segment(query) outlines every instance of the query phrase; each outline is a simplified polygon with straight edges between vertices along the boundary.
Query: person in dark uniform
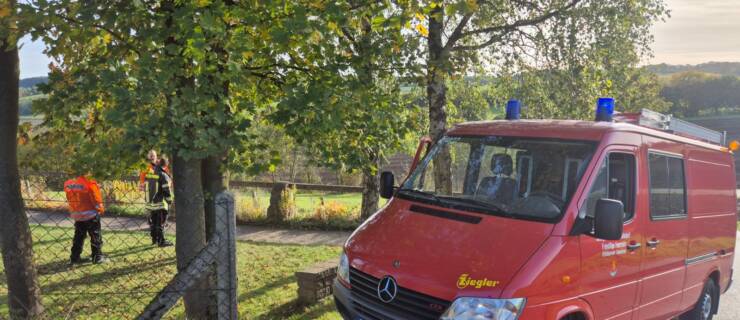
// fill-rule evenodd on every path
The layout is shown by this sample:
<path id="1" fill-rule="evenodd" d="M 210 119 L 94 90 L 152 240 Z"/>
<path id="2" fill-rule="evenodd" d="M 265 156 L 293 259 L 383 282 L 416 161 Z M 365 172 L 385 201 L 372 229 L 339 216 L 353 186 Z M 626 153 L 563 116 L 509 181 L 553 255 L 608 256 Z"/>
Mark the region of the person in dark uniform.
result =
<path id="1" fill-rule="evenodd" d="M 163 247 L 173 246 L 172 242 L 166 240 L 164 233 L 164 229 L 168 214 L 168 208 L 172 201 L 171 190 L 171 178 L 167 172 L 168 162 L 166 158 L 162 157 L 152 171 L 146 175 L 148 201 L 146 207 L 150 214 L 150 234 L 153 244 Z"/>

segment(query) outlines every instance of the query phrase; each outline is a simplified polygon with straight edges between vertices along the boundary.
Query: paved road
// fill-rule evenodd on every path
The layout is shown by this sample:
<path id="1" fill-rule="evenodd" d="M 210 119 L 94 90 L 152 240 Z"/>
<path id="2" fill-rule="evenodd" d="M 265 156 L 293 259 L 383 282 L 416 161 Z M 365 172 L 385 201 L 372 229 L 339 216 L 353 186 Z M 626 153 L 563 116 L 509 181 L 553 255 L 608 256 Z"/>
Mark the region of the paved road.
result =
<path id="1" fill-rule="evenodd" d="M 288 244 L 315 245 L 324 245 L 341 246 L 349 236 L 351 232 L 333 231 L 311 231 L 278 229 L 265 227 L 237 225 L 237 240 Z M 102 222 L 102 229 L 107 230 L 144 231 L 148 232 L 148 224 L 146 219 L 133 217 L 119 217 L 103 216 Z M 67 214 L 58 212 L 44 212 L 30 211 L 26 213 L 28 214 L 30 224 L 38 224 L 68 227 L 73 227 L 73 221 L 67 217 Z M 175 222 L 170 222 L 166 231 L 169 233 L 175 233 Z"/>
<path id="2" fill-rule="evenodd" d="M 718 320 L 736 320 L 740 319 L 740 273 L 736 272 L 734 276 L 734 283 L 728 292 L 721 296 L 720 301 L 719 313 L 715 319 Z M 740 259 L 737 250 L 734 256 L 734 270 L 740 270 Z M 738 233 L 738 241 L 735 248 L 738 250 L 740 243 L 740 233 Z"/>

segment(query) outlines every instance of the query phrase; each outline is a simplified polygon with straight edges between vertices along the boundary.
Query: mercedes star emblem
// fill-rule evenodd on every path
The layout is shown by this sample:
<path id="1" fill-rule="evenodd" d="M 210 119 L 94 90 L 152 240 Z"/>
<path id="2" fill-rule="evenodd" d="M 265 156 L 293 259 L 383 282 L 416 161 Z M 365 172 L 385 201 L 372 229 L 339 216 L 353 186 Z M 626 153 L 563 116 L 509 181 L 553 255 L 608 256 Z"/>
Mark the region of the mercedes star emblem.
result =
<path id="1" fill-rule="evenodd" d="M 377 293 L 378 298 L 385 303 L 389 303 L 395 299 L 397 294 L 398 289 L 397 284 L 394 278 L 390 276 L 386 276 L 380 280 L 378 284 Z"/>

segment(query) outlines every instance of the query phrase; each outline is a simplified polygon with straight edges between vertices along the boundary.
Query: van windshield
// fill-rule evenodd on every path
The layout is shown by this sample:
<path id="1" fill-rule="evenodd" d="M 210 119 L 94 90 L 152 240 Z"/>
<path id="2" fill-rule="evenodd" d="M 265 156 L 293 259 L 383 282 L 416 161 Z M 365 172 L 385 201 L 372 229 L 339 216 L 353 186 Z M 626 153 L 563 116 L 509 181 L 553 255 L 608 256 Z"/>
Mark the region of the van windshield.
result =
<path id="1" fill-rule="evenodd" d="M 556 139 L 495 136 L 481 137 L 445 137 L 434 146 L 397 193 L 398 197 L 459 209 L 508 217 L 548 222 L 557 222 L 578 185 L 595 149 L 596 143 Z M 435 166 L 442 168 L 445 162 L 450 163 L 449 170 L 441 170 L 435 175 Z"/>

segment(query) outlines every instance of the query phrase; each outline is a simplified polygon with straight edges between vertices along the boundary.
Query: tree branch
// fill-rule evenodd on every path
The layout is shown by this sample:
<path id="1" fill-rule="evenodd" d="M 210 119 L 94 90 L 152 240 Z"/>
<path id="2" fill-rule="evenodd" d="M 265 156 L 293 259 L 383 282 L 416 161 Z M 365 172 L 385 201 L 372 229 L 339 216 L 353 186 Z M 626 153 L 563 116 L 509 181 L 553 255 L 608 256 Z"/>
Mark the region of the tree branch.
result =
<path id="1" fill-rule="evenodd" d="M 105 26 L 100 24 L 93 23 L 89 26 L 105 31 L 118 40 L 126 47 L 140 56 L 142 56 L 142 52 L 138 48 L 133 45 L 124 37 L 120 34 Z M 82 26 L 86 25 L 78 20 L 74 18 L 59 14 L 54 14 L 58 17 L 68 22 Z"/>
<path id="2" fill-rule="evenodd" d="M 371 6 L 375 4 L 381 3 L 383 1 L 377 0 L 373 1 L 359 1 L 356 3 L 350 5 L 349 9 L 353 11 L 367 6 Z"/>
<path id="3" fill-rule="evenodd" d="M 459 38 L 462 38 L 475 35 L 491 33 L 499 33 L 492 36 L 485 42 L 476 45 L 458 46 L 451 49 L 452 51 L 475 50 L 484 48 L 502 39 L 507 34 L 522 27 L 536 25 L 561 14 L 577 5 L 582 0 L 571 0 L 568 4 L 558 9 L 549 12 L 533 19 L 528 19 L 518 20 L 510 24 L 474 30 L 462 33 Z"/>
<path id="4" fill-rule="evenodd" d="M 473 13 L 472 12 L 465 15 L 458 24 L 448 39 L 447 42 L 443 48 L 443 52 L 447 52 L 453 47 L 457 40 L 463 37 L 463 30 L 469 21 L 472 17 Z"/>

